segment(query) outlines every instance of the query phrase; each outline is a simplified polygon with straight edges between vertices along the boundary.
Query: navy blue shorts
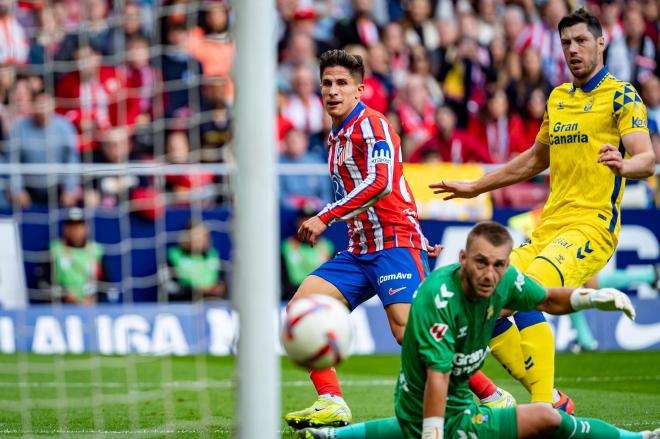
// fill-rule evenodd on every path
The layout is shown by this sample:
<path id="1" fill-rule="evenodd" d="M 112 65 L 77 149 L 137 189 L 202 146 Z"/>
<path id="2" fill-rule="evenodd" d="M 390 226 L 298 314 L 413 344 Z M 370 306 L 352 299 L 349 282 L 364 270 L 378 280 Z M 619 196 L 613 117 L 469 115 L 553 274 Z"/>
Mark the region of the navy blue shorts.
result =
<path id="1" fill-rule="evenodd" d="M 346 299 L 352 311 L 360 304 L 377 294 L 385 307 L 394 303 L 411 303 L 413 294 L 419 285 L 429 273 L 428 256 L 426 251 L 410 248 L 391 248 L 363 255 L 342 251 L 333 258 L 322 265 L 311 274 L 320 277 L 334 285 Z"/>

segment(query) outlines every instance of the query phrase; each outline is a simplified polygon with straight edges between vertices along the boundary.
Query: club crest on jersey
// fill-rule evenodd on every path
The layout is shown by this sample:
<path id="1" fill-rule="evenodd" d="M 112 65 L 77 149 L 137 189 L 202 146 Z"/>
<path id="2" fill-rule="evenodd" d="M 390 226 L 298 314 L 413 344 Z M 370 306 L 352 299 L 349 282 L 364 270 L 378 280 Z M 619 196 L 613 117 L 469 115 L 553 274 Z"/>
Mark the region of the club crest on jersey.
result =
<path id="1" fill-rule="evenodd" d="M 392 158 L 392 153 L 390 149 L 389 144 L 385 141 L 382 140 L 375 143 L 372 150 L 372 158 L 375 163 L 389 163 Z"/>
<path id="2" fill-rule="evenodd" d="M 338 166 L 342 166 L 344 162 L 347 157 L 348 149 L 345 145 L 340 145 L 337 150 L 336 155 L 336 159 Z"/>
<path id="3" fill-rule="evenodd" d="M 594 97 L 591 97 L 587 105 L 585 105 L 584 110 L 586 112 L 590 111 L 592 109 L 594 101 Z"/>

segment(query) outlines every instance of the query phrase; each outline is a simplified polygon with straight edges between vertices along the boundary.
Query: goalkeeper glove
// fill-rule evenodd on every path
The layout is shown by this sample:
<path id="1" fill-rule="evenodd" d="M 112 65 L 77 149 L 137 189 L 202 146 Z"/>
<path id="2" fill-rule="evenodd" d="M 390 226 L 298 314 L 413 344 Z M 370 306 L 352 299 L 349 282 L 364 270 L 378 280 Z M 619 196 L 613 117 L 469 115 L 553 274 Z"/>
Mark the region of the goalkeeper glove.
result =
<path id="1" fill-rule="evenodd" d="M 571 293 L 570 302 L 573 309 L 577 311 L 589 308 L 595 308 L 607 311 L 620 310 L 624 312 L 631 320 L 635 319 L 636 312 L 628 296 L 622 292 L 612 288 L 594 289 L 582 288 L 578 288 Z"/>
<path id="2" fill-rule="evenodd" d="M 429 417 L 423 419 L 422 439 L 443 439 L 444 435 L 444 417 Z"/>

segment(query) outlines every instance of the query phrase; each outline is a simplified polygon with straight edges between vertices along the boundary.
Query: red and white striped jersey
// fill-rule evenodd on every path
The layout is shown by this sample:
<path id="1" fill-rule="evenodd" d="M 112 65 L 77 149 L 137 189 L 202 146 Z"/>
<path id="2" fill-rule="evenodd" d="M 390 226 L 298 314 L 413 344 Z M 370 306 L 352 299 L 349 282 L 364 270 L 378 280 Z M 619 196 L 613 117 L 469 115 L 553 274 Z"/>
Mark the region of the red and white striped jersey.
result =
<path id="1" fill-rule="evenodd" d="M 324 208 L 317 216 L 326 224 L 343 220 L 347 221 L 349 232 L 348 251 L 358 254 L 365 254 L 396 247 L 407 247 L 426 250 L 425 240 L 418 222 L 416 204 L 403 175 L 402 156 L 399 137 L 382 114 L 359 102 L 337 131 L 334 127 L 328 138 L 328 161 L 333 184 L 335 201 Z"/>

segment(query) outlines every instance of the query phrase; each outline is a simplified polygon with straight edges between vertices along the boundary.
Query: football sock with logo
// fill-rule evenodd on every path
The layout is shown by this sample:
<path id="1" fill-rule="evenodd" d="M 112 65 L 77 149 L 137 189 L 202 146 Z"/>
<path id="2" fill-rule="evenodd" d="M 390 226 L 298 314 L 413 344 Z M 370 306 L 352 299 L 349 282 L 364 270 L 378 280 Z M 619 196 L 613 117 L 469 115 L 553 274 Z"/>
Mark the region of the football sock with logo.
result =
<path id="1" fill-rule="evenodd" d="M 582 311 L 578 311 L 573 313 L 569 315 L 573 329 L 576 331 L 578 344 L 584 348 L 590 350 L 596 348 L 596 342 L 593 336 L 585 316 Z"/>
<path id="2" fill-rule="evenodd" d="M 403 435 L 395 416 L 390 418 L 385 418 L 333 429 L 328 432 L 328 437 L 339 439 L 400 439 Z"/>
<path id="3" fill-rule="evenodd" d="M 529 383 L 524 380 L 526 375 L 521 347 L 521 340 L 518 328 L 514 325 L 506 318 L 501 318 L 497 321 L 489 346 L 492 354 L 513 377 L 518 380 L 530 391 Z"/>
<path id="4" fill-rule="evenodd" d="M 523 356 L 523 361 L 526 372 L 522 383 L 531 390 L 531 402 L 543 402 L 552 404 L 554 383 L 554 361 L 555 347 L 553 334 L 551 328 L 540 311 L 530 311 L 526 312 L 518 312 L 513 316 L 520 333 L 521 341 L 520 345 Z"/>
<path id="5" fill-rule="evenodd" d="M 640 439 L 643 437 L 642 433 L 635 433 L 620 429 L 601 420 L 589 418 L 577 418 L 560 411 L 558 411 L 562 418 L 560 426 L 556 428 L 551 437 L 555 439 L 565 438 L 584 439 Z"/>
<path id="6" fill-rule="evenodd" d="M 477 371 L 472 375 L 468 381 L 469 386 L 471 391 L 481 400 L 487 399 L 497 392 L 497 387 L 482 371 Z"/>
<path id="7" fill-rule="evenodd" d="M 335 368 L 328 368 L 330 369 L 318 370 L 309 370 L 310 376 L 318 395 L 324 395 L 329 394 L 343 397 L 336 372 Z"/>

